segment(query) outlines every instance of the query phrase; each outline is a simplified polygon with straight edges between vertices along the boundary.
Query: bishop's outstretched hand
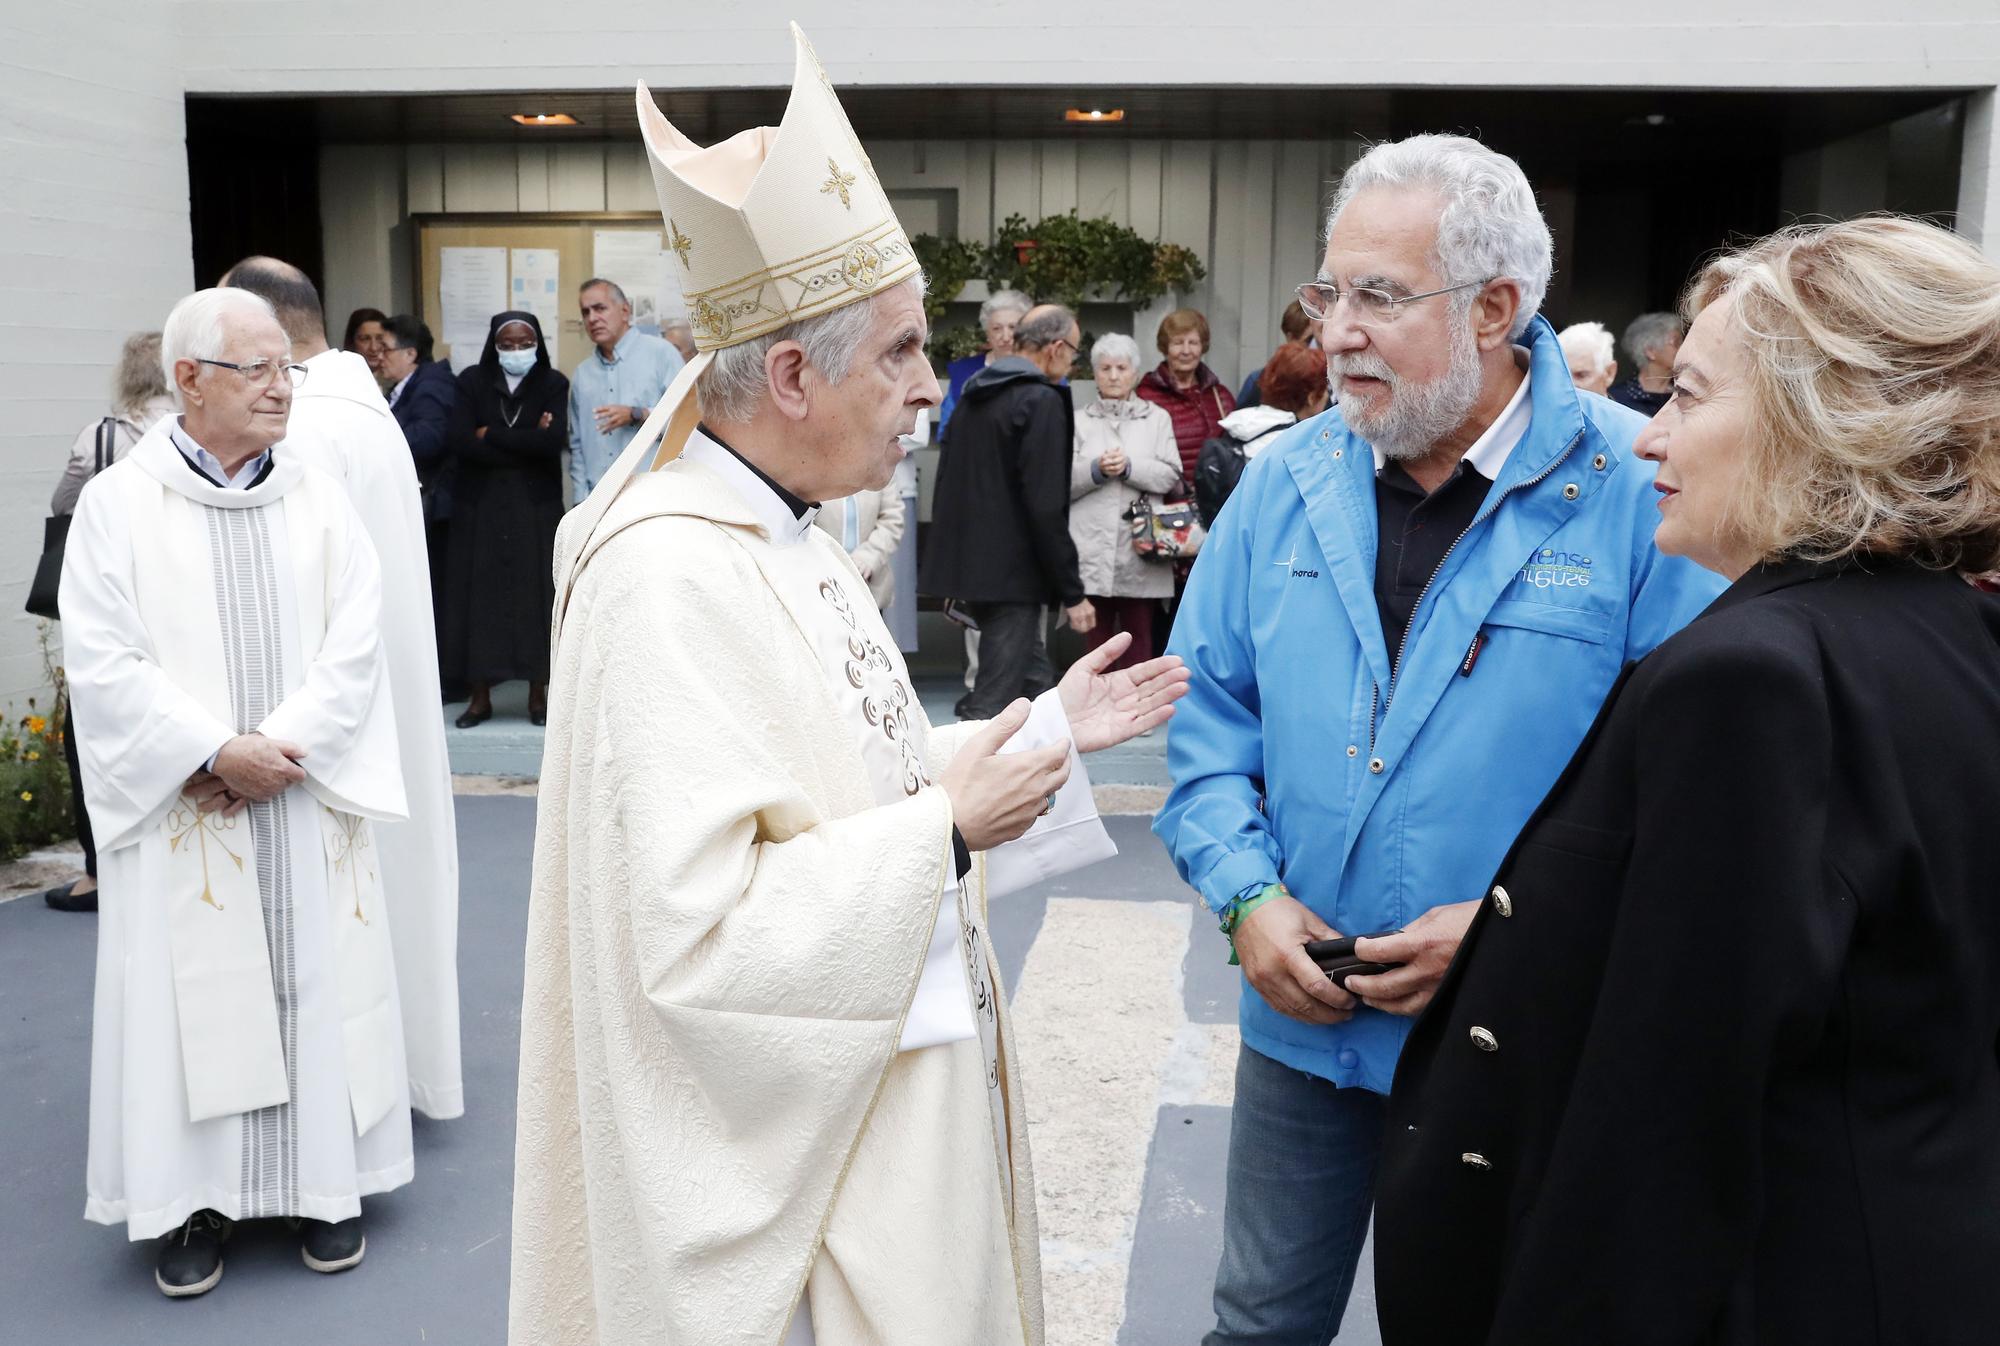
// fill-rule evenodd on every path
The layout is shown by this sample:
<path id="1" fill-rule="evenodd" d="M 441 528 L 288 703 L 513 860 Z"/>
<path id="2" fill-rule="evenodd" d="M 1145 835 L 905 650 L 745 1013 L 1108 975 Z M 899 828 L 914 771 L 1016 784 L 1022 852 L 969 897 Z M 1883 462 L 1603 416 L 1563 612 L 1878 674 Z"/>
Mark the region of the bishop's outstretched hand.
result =
<path id="1" fill-rule="evenodd" d="M 1168 721 L 1174 712 L 1172 703 L 1186 694 L 1190 675 L 1179 656 L 1165 656 L 1123 669 L 1105 672 L 1131 645 L 1131 633 L 1121 631 L 1076 661 L 1061 680 L 1058 690 L 1077 750 L 1083 754 L 1114 746 Z"/>

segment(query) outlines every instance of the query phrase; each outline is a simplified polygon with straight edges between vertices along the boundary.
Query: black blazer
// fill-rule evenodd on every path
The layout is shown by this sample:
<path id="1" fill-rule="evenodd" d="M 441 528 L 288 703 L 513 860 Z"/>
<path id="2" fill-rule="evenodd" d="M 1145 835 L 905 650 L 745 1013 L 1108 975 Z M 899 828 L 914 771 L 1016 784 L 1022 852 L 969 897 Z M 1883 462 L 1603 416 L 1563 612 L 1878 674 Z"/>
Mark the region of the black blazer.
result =
<path id="1" fill-rule="evenodd" d="M 2000 1341 L 2000 602 L 1951 577 L 1894 561 L 1782 565 L 1752 572 L 1617 683 L 1588 737 L 1501 867 L 1442 987 L 1406 1045 L 1395 1081 L 1379 1176 L 1375 1263 L 1384 1346 L 1832 1346 Z"/>
<path id="2" fill-rule="evenodd" d="M 976 373 L 962 390 L 939 461 L 926 549 L 918 573 L 921 594 L 972 601 L 1075 605 L 1084 599 L 1077 552 L 1069 530 L 1070 476 L 1075 437 L 1071 391 L 1049 380 L 1026 358 L 1008 357 Z"/>
<path id="3" fill-rule="evenodd" d="M 427 522 L 450 517 L 452 424 L 458 404 L 458 387 L 448 362 L 433 360 L 417 365 L 391 411 L 409 444 L 423 493 Z"/>

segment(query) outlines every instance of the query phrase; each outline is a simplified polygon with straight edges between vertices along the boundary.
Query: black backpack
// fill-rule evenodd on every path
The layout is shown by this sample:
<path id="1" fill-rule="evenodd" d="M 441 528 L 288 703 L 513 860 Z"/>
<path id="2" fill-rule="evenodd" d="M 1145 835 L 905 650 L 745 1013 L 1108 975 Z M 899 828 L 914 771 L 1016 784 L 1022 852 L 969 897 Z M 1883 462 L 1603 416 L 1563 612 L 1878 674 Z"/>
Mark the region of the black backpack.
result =
<path id="1" fill-rule="evenodd" d="M 1216 517 L 1239 481 L 1248 461 L 1244 449 L 1246 442 L 1226 432 L 1206 441 L 1199 450 L 1194 476 L 1194 495 L 1197 512 L 1204 528 L 1212 528 Z"/>

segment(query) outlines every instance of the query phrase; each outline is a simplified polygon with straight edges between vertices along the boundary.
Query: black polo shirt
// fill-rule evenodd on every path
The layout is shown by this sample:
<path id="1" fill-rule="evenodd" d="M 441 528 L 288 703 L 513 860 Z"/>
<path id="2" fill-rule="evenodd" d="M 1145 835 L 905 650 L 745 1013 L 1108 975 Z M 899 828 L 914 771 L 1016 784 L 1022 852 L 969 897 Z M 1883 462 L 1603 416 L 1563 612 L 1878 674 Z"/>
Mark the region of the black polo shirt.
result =
<path id="1" fill-rule="evenodd" d="M 1378 541 L 1375 568 L 1375 598 L 1393 671 L 1408 624 L 1422 592 L 1454 543 L 1474 521 L 1492 482 L 1462 458 L 1448 479 L 1428 495 L 1397 461 L 1388 460 L 1376 475 L 1375 491 L 1378 514 Z"/>

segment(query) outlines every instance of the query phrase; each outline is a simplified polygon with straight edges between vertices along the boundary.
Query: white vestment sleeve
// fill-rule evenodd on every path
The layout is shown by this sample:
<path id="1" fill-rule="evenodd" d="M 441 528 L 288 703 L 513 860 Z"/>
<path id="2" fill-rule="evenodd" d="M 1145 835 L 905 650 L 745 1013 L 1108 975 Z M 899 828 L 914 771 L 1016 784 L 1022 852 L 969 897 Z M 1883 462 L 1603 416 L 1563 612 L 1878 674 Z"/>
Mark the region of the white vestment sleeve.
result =
<path id="1" fill-rule="evenodd" d="M 341 514 L 330 530 L 340 541 L 327 560 L 324 633 L 299 685 L 256 728 L 264 736 L 297 744 L 307 750 L 299 765 L 307 772 L 311 791 L 330 807 L 365 817 L 399 820 L 406 816 L 405 796 L 394 734 L 393 707 L 381 642 L 381 575 L 374 546 L 343 493 L 322 503 Z M 318 596 L 301 594 L 302 605 Z"/>
<path id="2" fill-rule="evenodd" d="M 83 491 L 67 539 L 60 591 L 65 670 L 71 695 L 87 804 L 98 847 L 107 852 L 132 843 L 178 798 L 184 782 L 235 734 L 233 729 L 173 682 L 158 662 L 135 597 L 130 528 L 158 524 L 122 517 L 121 496 L 100 481 Z M 189 602 L 213 602 L 211 594 L 191 595 Z"/>
<path id="3" fill-rule="evenodd" d="M 1090 781 L 1082 760 L 1072 745 L 1070 752 L 1070 776 L 1057 794 L 1052 812 L 1042 817 L 1020 838 L 987 852 L 987 897 L 989 901 L 1114 856 L 1118 852 L 1096 809 Z M 1050 689 L 1034 701 L 1028 720 L 999 750 L 1001 755 L 1047 745 L 1073 738 L 1057 689 Z"/>

